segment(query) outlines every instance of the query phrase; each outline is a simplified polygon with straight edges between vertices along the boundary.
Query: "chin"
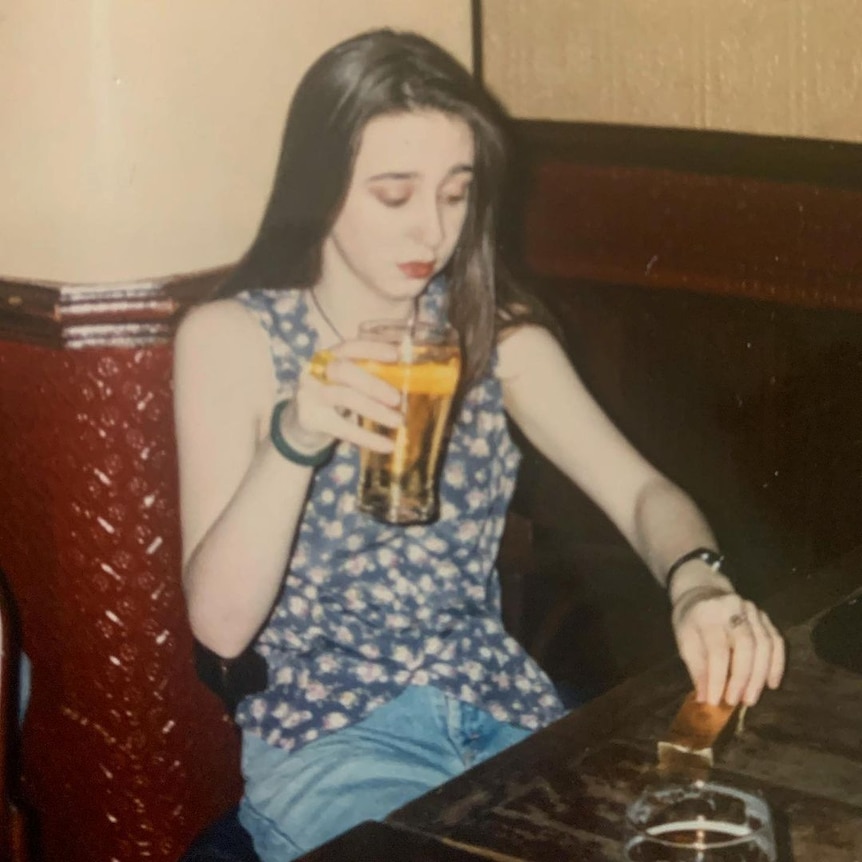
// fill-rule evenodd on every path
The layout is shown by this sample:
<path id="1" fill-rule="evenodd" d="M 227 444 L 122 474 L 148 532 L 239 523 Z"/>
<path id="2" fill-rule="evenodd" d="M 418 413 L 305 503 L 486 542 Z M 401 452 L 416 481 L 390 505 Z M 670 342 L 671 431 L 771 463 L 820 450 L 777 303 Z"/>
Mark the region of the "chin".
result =
<path id="1" fill-rule="evenodd" d="M 422 295 L 430 282 L 431 278 L 424 280 L 402 278 L 395 282 L 379 286 L 378 293 L 396 302 L 401 301 L 413 300 Z"/>

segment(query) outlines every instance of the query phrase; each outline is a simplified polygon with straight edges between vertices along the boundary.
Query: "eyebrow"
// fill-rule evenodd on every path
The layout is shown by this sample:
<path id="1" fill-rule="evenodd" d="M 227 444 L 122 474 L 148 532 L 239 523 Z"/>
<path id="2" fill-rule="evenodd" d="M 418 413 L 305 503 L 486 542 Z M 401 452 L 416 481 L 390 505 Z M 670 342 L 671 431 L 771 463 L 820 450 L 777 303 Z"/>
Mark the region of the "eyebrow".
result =
<path id="1" fill-rule="evenodd" d="M 392 171 L 373 175 L 365 181 L 369 183 L 384 180 L 405 180 L 414 179 L 419 176 L 419 172 L 406 172 Z M 473 165 L 464 163 L 453 167 L 447 174 L 445 180 L 461 174 L 470 174 L 474 173 Z"/>

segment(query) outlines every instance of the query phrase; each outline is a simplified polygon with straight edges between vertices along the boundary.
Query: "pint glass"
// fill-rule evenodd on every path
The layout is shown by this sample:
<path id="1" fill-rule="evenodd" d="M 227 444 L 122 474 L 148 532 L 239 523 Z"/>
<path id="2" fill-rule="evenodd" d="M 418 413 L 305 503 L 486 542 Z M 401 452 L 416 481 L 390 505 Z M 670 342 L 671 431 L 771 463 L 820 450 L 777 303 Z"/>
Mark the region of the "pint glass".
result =
<path id="1" fill-rule="evenodd" d="M 696 781 L 689 783 L 659 785 L 646 789 L 627 811 L 623 858 L 629 862 L 776 862 L 776 848 L 771 815 L 765 800 L 758 795 L 715 782 Z"/>
<path id="2" fill-rule="evenodd" d="M 395 524 L 428 523 L 438 516 L 437 480 L 447 444 L 451 409 L 461 370 L 461 359 L 456 332 L 449 325 L 418 322 L 379 321 L 361 324 L 359 335 L 362 339 L 387 341 L 398 347 L 398 359 L 393 362 L 356 359 L 352 361 L 394 386 L 401 394 L 400 409 L 405 420 L 398 429 L 388 428 L 363 417 L 358 418 L 363 427 L 394 440 L 395 449 L 387 455 L 360 448 L 360 469 L 357 493 L 357 505 L 360 510 L 383 522 Z"/>

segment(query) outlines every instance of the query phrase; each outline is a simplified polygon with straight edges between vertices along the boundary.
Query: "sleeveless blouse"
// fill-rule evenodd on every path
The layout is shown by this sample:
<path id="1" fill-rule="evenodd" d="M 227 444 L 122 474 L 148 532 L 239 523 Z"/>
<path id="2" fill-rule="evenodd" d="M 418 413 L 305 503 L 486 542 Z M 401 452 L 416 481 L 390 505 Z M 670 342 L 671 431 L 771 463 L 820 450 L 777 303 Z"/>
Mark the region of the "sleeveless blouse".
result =
<path id="1" fill-rule="evenodd" d="M 521 455 L 508 433 L 499 380 L 490 372 L 468 392 L 454 421 L 440 479 L 440 516 L 434 524 L 403 526 L 386 525 L 357 510 L 355 489 L 359 466 L 358 448 L 339 442 L 330 461 L 315 471 L 279 598 L 254 646 L 268 665 L 268 687 L 242 700 L 235 718 L 242 729 L 256 733 L 269 743 L 291 750 L 358 721 L 411 685 L 432 685 L 455 698 L 484 709 L 500 721 L 535 729 L 563 715 L 563 707 L 550 680 L 502 626 L 499 583 L 495 562 Z M 255 315 L 268 333 L 280 397 L 293 397 L 299 375 L 314 353 L 317 334 L 308 320 L 305 289 L 250 290 L 236 298 Z M 444 319 L 445 282 L 434 280 L 419 302 L 422 319 Z"/>

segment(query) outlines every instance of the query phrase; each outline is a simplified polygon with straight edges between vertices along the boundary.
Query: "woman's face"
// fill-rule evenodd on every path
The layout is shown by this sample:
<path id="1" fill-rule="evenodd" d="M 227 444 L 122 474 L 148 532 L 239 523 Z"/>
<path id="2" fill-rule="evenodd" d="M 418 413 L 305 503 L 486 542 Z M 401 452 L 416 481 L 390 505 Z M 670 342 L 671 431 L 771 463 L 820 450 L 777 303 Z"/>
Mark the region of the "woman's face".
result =
<path id="1" fill-rule="evenodd" d="M 419 111 L 379 116 L 368 123 L 363 132 L 345 202 L 323 247 L 323 281 L 340 290 L 350 284 L 383 299 L 403 302 L 419 295 L 433 275 L 445 266 L 456 247 L 466 216 L 474 162 L 473 134 L 465 121 L 438 111 Z"/>

